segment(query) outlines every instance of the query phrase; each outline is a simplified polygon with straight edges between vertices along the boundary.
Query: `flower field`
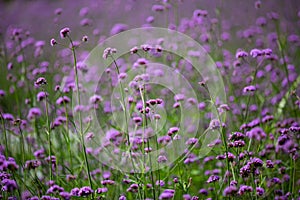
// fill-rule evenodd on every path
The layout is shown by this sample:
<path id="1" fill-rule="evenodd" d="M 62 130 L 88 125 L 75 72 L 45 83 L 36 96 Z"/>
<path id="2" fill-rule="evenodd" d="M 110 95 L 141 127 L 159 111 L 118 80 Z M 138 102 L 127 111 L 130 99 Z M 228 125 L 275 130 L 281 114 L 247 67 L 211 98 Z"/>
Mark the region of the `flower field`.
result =
<path id="1" fill-rule="evenodd" d="M 145 0 L 29 1 L 7 0 L 0 3 L 0 199 L 44 200 L 65 199 L 90 199 L 123 200 L 140 199 L 155 200 L 168 199 L 172 200 L 223 199 L 274 199 L 279 200 L 300 199 L 300 163 L 299 159 L 300 125 L 300 5 L 296 0 L 227 1 L 219 0 L 208 1 L 196 0 Z"/>

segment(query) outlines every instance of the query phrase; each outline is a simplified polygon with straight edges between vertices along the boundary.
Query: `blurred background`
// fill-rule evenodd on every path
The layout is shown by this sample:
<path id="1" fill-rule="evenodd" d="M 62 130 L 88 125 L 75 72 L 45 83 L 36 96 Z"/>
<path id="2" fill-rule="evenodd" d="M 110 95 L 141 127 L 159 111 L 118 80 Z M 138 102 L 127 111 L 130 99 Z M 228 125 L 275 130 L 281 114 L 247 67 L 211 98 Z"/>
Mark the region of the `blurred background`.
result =
<path id="1" fill-rule="evenodd" d="M 0 28 L 2 33 L 6 33 L 9 28 L 19 27 L 29 30 L 35 39 L 48 40 L 52 37 L 57 37 L 60 29 L 66 26 L 70 27 L 73 33 L 80 36 L 84 34 L 89 35 L 99 33 L 99 37 L 93 38 L 98 40 L 101 35 L 109 35 L 112 29 L 116 23 L 126 24 L 130 28 L 134 28 L 149 25 L 150 20 L 152 26 L 165 27 L 178 23 L 176 19 L 179 21 L 187 18 L 191 18 L 195 9 L 200 9 L 207 10 L 210 18 L 216 17 L 222 19 L 223 29 L 236 29 L 248 27 L 249 25 L 254 24 L 258 16 L 266 16 L 266 13 L 275 11 L 279 14 L 281 19 L 286 21 L 284 29 L 291 29 L 295 31 L 299 29 L 299 25 L 297 25 L 297 13 L 300 8 L 300 0 L 262 0 L 259 9 L 255 8 L 256 1 L 249 0 L 245 1 L 229 0 L 213 0 L 209 1 L 203 0 L 182 0 L 178 1 L 170 0 L 169 4 L 177 6 L 172 6 L 167 10 L 168 14 L 154 11 L 153 5 L 157 4 L 161 4 L 161 1 L 137 0 L 81 0 L 77 1 L 69 0 L 9 0 L 3 1 L 0 1 Z M 61 11 L 59 16 L 57 11 Z M 153 16 L 152 20 L 148 17 Z"/>

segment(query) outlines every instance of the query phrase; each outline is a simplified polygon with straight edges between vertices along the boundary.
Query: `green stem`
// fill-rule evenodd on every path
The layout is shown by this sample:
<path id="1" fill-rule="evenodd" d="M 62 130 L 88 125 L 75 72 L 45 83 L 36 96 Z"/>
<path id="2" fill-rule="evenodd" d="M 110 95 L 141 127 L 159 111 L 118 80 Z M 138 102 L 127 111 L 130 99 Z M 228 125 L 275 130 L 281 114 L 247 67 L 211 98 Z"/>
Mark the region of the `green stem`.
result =
<path id="1" fill-rule="evenodd" d="M 90 173 L 90 169 L 89 164 L 87 157 L 86 148 L 84 140 L 83 128 L 83 124 L 82 119 L 81 112 L 79 112 L 79 119 L 80 127 L 79 132 L 81 143 L 83 149 L 83 153 L 86 167 L 89 181 L 90 187 L 92 189 L 93 189 L 93 185 L 92 180 Z M 71 50 L 73 55 L 74 63 L 75 81 L 77 93 L 77 97 L 78 105 L 82 104 L 81 103 L 79 87 L 78 73 L 77 66 L 77 59 L 75 49 L 75 45 L 74 47 L 72 39 L 68 36 L 68 38 L 71 44 Z M 94 199 L 94 193 L 92 193 L 92 199 Z"/>
<path id="2" fill-rule="evenodd" d="M 71 149 L 71 145 L 69 133 L 69 118 L 66 104 L 64 101 L 65 114 L 66 118 L 66 126 L 67 138 L 68 142 L 67 140 L 69 154 L 70 164 L 70 168 L 72 175 L 73 173 L 73 162 L 72 157 L 73 157 Z"/>
<path id="3" fill-rule="evenodd" d="M 20 139 L 21 141 L 21 147 L 22 161 L 22 165 L 25 165 L 25 154 L 26 156 L 25 151 L 25 140 L 23 132 L 21 129 L 20 124 L 18 124 L 21 137 Z"/>
<path id="4" fill-rule="evenodd" d="M 259 68 L 263 62 L 264 61 L 264 57 L 258 64 L 255 69 L 253 78 L 252 83 L 255 87 L 257 73 Z M 252 96 L 248 95 L 246 108 L 245 117 L 244 115 L 244 120 L 243 120 L 245 124 L 247 121 L 248 116 L 249 112 L 248 114 L 249 110 L 250 98 Z"/>
<path id="5" fill-rule="evenodd" d="M 48 106 L 47 97 L 46 97 L 45 101 L 46 117 L 47 128 L 47 132 L 49 147 L 49 174 L 50 182 L 53 178 L 52 169 L 52 163 L 51 154 L 52 150 L 51 139 L 51 130 L 49 116 Z"/>

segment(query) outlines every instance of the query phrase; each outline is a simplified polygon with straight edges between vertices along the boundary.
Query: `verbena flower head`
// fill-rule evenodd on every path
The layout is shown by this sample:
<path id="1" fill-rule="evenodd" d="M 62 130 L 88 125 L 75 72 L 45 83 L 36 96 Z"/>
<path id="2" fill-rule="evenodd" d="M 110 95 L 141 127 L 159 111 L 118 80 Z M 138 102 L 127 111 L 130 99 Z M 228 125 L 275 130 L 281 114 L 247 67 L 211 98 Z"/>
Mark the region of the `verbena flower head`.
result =
<path id="1" fill-rule="evenodd" d="M 63 10 L 62 8 L 57 8 L 56 10 L 55 8 L 54 14 L 57 15 L 61 15 Z"/>
<path id="2" fill-rule="evenodd" d="M 94 192 L 93 191 L 89 186 L 85 186 L 81 188 L 80 189 L 78 193 L 78 196 L 83 197 L 85 197 L 90 195 Z"/>
<path id="3" fill-rule="evenodd" d="M 60 35 L 62 39 L 66 38 L 69 34 L 70 33 L 70 29 L 67 27 L 64 28 L 60 30 Z"/>
<path id="4" fill-rule="evenodd" d="M 3 191 L 12 192 L 18 188 L 17 184 L 14 180 L 8 179 L 4 179 L 1 181 L 2 189 Z"/>
<path id="5" fill-rule="evenodd" d="M 27 118 L 27 119 L 31 121 L 32 120 L 37 118 L 41 116 L 42 114 L 41 110 L 39 108 L 33 107 L 35 108 L 31 108 L 28 113 Z"/>
<path id="6" fill-rule="evenodd" d="M 219 181 L 220 177 L 216 175 L 211 175 L 206 182 L 209 183 L 210 183 L 214 182 Z"/>
<path id="7" fill-rule="evenodd" d="M 152 6 L 152 11 L 159 12 L 161 12 L 165 10 L 165 7 L 163 5 L 159 5 L 157 4 Z"/>
<path id="8" fill-rule="evenodd" d="M 57 42 L 53 37 L 50 41 L 50 45 L 53 46 L 57 44 Z"/>
<path id="9" fill-rule="evenodd" d="M 241 50 L 237 52 L 236 55 L 237 60 L 239 58 L 243 58 L 248 56 L 248 53 L 245 51 Z"/>
<path id="10" fill-rule="evenodd" d="M 223 192 L 223 196 L 232 196 L 236 194 L 238 190 L 236 187 L 237 186 L 229 186 L 225 188 Z"/>
<path id="11" fill-rule="evenodd" d="M 263 54 L 263 52 L 261 50 L 257 49 L 253 49 L 250 51 L 250 55 L 254 58 L 259 57 L 257 56 L 262 56 Z"/>
<path id="12" fill-rule="evenodd" d="M 96 193 L 100 194 L 105 193 L 108 191 L 108 188 L 104 187 L 105 188 L 98 188 L 96 191 Z"/>
<path id="13" fill-rule="evenodd" d="M 261 196 L 263 196 L 265 192 L 265 190 L 264 189 L 260 187 L 256 187 L 256 195 Z"/>
<path id="14" fill-rule="evenodd" d="M 105 60 L 106 59 L 110 56 L 116 53 L 118 51 L 114 48 L 109 47 L 105 49 L 102 56 Z"/>
<path id="15" fill-rule="evenodd" d="M 175 194 L 175 190 L 169 189 L 167 189 L 163 191 L 159 197 L 160 200 L 165 199 L 172 199 L 173 198 Z"/>
<path id="16" fill-rule="evenodd" d="M 256 86 L 252 85 L 248 85 L 250 86 L 246 86 L 243 90 L 243 93 L 246 94 L 250 92 L 252 92 L 256 91 Z"/>
<path id="17" fill-rule="evenodd" d="M 82 37 L 82 42 L 87 42 L 88 40 L 88 35 L 87 37 L 86 35 Z"/>
<path id="18" fill-rule="evenodd" d="M 39 87 L 40 86 L 48 84 L 47 83 L 46 79 L 44 77 L 40 77 L 35 81 L 35 85 Z"/>
<path id="19" fill-rule="evenodd" d="M 42 91 L 38 93 L 37 96 L 37 101 L 41 101 L 47 98 L 48 97 L 48 93 L 43 91 Z"/>

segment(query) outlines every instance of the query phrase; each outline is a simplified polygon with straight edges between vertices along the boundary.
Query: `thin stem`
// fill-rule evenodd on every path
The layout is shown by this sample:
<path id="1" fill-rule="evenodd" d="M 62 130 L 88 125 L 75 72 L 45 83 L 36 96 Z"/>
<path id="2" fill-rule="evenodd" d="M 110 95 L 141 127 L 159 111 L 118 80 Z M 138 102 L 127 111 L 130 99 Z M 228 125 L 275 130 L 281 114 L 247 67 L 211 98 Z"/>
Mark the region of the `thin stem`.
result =
<path id="1" fill-rule="evenodd" d="M 258 64 L 255 69 L 253 78 L 252 83 L 255 87 L 257 73 L 259 68 L 263 62 L 264 61 L 264 57 Z M 247 120 L 248 116 L 250 99 L 251 95 L 248 95 L 247 101 L 246 110 L 244 118 L 244 124 Z"/>
<path id="2" fill-rule="evenodd" d="M 146 110 L 145 97 L 144 98 L 145 92 L 142 92 L 146 90 L 145 89 L 145 85 L 143 85 L 143 91 L 141 89 L 141 87 L 139 88 L 142 101 L 143 105 L 143 111 L 144 109 L 143 116 L 144 117 L 143 124 L 143 138 L 145 134 L 145 129 L 147 125 L 147 119 Z M 156 200 L 156 197 L 154 187 L 154 182 L 153 173 L 152 169 L 150 169 L 150 173 L 152 185 L 153 185 L 152 190 L 154 200 Z M 150 150 L 149 141 L 147 137 L 147 146 L 148 150 Z M 150 166 L 152 166 L 152 160 L 150 154 L 149 157 Z M 144 138 L 143 139 L 144 141 Z M 143 143 L 144 145 L 144 142 Z"/>
<path id="3" fill-rule="evenodd" d="M 64 102 L 65 113 L 66 119 L 66 128 L 68 143 L 67 141 L 68 145 L 68 148 L 70 160 L 70 167 L 71 173 L 73 173 L 73 169 L 72 171 L 73 166 L 73 162 L 72 157 L 73 157 L 71 149 L 70 139 L 69 132 L 69 118 L 67 108 L 65 101 Z"/>
<path id="4" fill-rule="evenodd" d="M 23 132 L 20 126 L 20 124 L 18 124 L 21 137 L 20 139 L 21 141 L 21 147 L 22 161 L 22 165 L 26 164 L 25 163 L 25 140 Z"/>
<path id="5" fill-rule="evenodd" d="M 51 154 L 52 150 L 51 139 L 51 130 L 49 116 L 48 105 L 47 98 L 46 96 L 45 102 L 46 116 L 47 132 L 46 132 L 48 137 L 46 138 L 48 138 L 49 148 L 49 174 L 50 182 L 53 178 L 52 169 L 52 163 Z"/>
<path id="6" fill-rule="evenodd" d="M 142 91 L 142 87 L 139 87 L 139 90 L 142 101 L 143 109 L 143 130 L 142 145 L 142 150 L 143 156 L 145 153 L 145 148 L 144 139 L 145 135 L 146 119 L 146 106 L 144 98 L 144 95 Z M 144 170 L 143 172 L 143 180 L 145 184 L 146 181 L 145 174 Z M 146 159 L 144 156 L 144 165 L 145 165 L 146 161 L 145 160 Z M 143 166 L 143 170 L 147 167 L 146 166 Z M 144 86 L 143 84 L 143 88 L 144 90 Z M 144 192 L 145 194 L 145 189 Z M 155 197 L 155 194 L 154 195 Z"/>
<path id="7" fill-rule="evenodd" d="M 158 179 L 160 182 L 161 177 L 160 176 L 159 161 L 158 163 L 159 151 L 158 153 L 159 148 L 157 138 L 158 131 L 157 133 L 158 129 L 158 119 L 156 119 L 155 122 L 155 134 L 156 148 L 156 152 L 157 152 L 156 156 L 156 160 L 158 167 L 157 171 L 158 175 Z M 158 197 L 160 194 L 160 184 L 158 184 Z M 154 185 L 153 186 L 154 188 Z"/>
<path id="8" fill-rule="evenodd" d="M 220 124 L 220 130 L 219 130 L 221 134 L 223 145 L 224 143 L 225 148 L 226 158 L 227 171 L 229 174 L 230 170 L 228 154 L 229 151 L 228 150 L 227 140 L 226 137 L 226 132 L 224 128 L 223 130 L 223 126 L 220 114 L 219 115 L 218 109 L 214 101 L 213 102 L 213 97 L 211 95 L 211 93 L 210 93 L 208 88 L 207 85 L 205 85 L 203 86 L 208 93 L 211 101 L 212 101 L 212 103 L 216 110 L 218 120 Z M 228 175 L 228 186 L 230 186 L 230 175 Z"/>
<path id="9" fill-rule="evenodd" d="M 84 140 L 83 128 L 83 124 L 82 119 L 81 112 L 79 112 L 79 119 L 80 127 L 79 132 L 81 143 L 83 149 L 83 153 L 86 167 L 88 176 L 89 182 L 91 189 L 93 189 L 93 185 L 90 173 L 89 163 L 87 157 L 86 148 Z M 73 55 L 74 63 L 75 81 L 76 88 L 77 92 L 77 97 L 78 105 L 82 104 L 81 103 L 79 88 L 78 74 L 77 65 L 77 59 L 75 49 L 75 45 L 74 47 L 73 42 L 69 35 L 67 36 L 71 44 L 71 50 Z M 92 193 L 92 197 L 94 200 L 94 193 Z"/>

